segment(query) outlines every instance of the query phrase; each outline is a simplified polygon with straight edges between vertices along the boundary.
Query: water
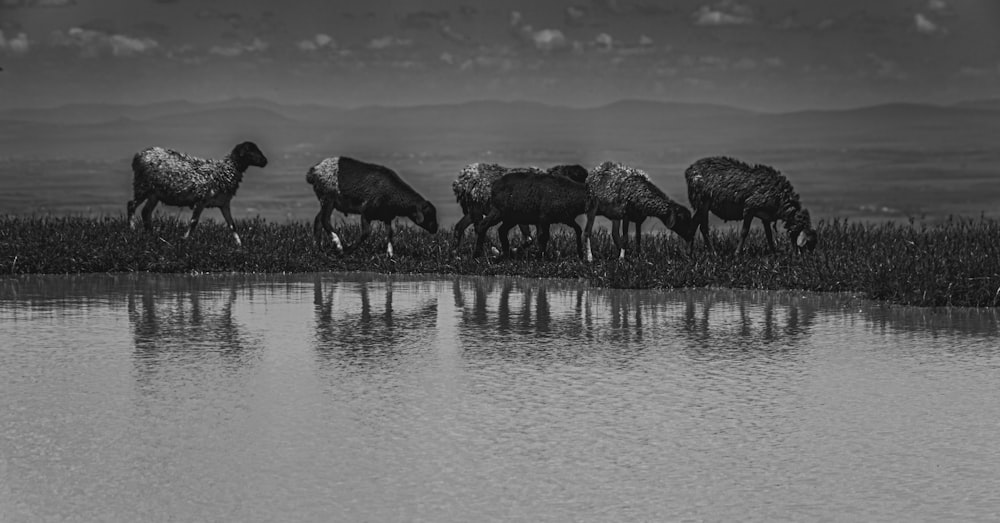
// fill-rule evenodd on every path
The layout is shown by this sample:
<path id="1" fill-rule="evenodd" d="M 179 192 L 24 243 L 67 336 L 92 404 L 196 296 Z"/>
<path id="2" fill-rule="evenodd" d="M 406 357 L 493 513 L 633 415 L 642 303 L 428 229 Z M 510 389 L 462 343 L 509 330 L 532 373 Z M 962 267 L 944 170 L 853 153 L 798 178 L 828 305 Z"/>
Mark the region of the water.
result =
<path id="1" fill-rule="evenodd" d="M 663 292 L 590 289 L 562 281 L 326 274 L 285 276 L 49 276 L 0 280 L 0 521 L 353 521 L 608 520 L 809 521 L 996 520 L 1000 515 L 1000 366 L 997 312 L 965 310 L 936 311 L 885 306 L 843 296 L 713 290 Z"/>

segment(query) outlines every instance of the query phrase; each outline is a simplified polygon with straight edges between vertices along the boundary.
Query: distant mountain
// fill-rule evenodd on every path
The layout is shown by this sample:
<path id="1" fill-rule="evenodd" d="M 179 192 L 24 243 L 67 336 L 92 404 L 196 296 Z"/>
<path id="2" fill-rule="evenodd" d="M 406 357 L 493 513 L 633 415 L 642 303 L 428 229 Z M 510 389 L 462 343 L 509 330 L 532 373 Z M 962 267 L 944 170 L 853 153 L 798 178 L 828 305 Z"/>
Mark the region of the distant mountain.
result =
<path id="1" fill-rule="evenodd" d="M 991 110 L 995 110 L 1000 111 L 1000 98 L 987 98 L 989 99 L 984 99 L 964 101 L 954 104 L 955 107 L 970 109 Z"/>
<path id="2" fill-rule="evenodd" d="M 309 121 L 320 121 L 333 118 L 343 110 L 328 106 L 309 104 L 281 104 L 264 99 L 252 98 L 235 98 L 225 101 L 201 103 L 180 100 L 160 102 L 142 105 L 120 104 L 70 104 L 49 108 L 14 109 L 0 112 L 0 120 L 5 120 L 72 125 L 96 124 L 125 119 L 140 121 L 150 120 L 182 114 L 190 114 L 200 111 L 206 111 L 230 109 L 256 109 L 269 110 L 288 118 Z"/>
<path id="3" fill-rule="evenodd" d="M 994 136 L 1000 127 L 1000 111 L 989 108 L 1000 99 L 950 105 L 888 104 L 844 110 L 820 110 L 779 113 L 756 112 L 720 105 L 627 100 L 592 108 L 576 108 L 529 102 L 479 101 L 451 104 L 400 107 L 373 106 L 348 109 L 316 105 L 286 105 L 260 99 L 237 99 L 211 103 L 165 102 L 143 106 L 96 104 L 0 112 L 0 150 L 23 155 L 123 155 L 151 144 L 213 152 L 243 140 L 255 140 L 270 151 L 313 157 L 321 155 L 435 152 L 467 157 L 469 152 L 527 150 L 544 157 L 546 151 L 562 151 L 564 155 L 577 155 L 580 150 L 601 157 L 639 150 L 658 150 L 688 157 L 703 154 L 739 154 L 740 150 L 795 147 L 877 147 L 903 145 L 926 149 L 946 140 L 975 147 Z"/>

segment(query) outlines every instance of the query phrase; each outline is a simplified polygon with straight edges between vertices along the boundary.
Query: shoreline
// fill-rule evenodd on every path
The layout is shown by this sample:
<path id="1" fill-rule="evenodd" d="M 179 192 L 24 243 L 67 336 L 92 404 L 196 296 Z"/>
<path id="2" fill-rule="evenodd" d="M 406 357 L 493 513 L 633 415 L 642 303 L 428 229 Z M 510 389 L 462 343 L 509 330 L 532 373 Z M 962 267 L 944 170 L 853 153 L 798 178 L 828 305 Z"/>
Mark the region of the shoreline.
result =
<path id="1" fill-rule="evenodd" d="M 845 220 L 819 221 L 817 227 L 821 243 L 814 254 L 793 254 L 780 227 L 777 254 L 768 253 L 759 224 L 754 224 L 745 254 L 736 257 L 737 231 L 713 230 L 714 255 L 697 237 L 693 256 L 684 242 L 672 233 L 644 233 L 641 253 L 632 252 L 619 262 L 606 229 L 594 230 L 595 261 L 590 264 L 577 259 L 572 231 L 554 227 L 550 253 L 542 260 L 531 247 L 524 256 L 498 261 L 490 257 L 470 258 L 475 234 L 468 231 L 458 252 L 451 250 L 452 228 L 444 227 L 433 236 L 400 220 L 396 228 L 395 259 L 384 254 L 385 234 L 377 224 L 368 242 L 353 254 L 338 257 L 329 245 L 319 248 L 313 244 L 311 223 L 272 223 L 259 218 L 237 221 L 237 228 L 245 244 L 237 248 L 224 224 L 203 222 L 188 241 L 180 239 L 187 224 L 173 218 L 157 218 L 153 235 L 139 228 L 132 230 L 121 216 L 87 217 L 0 217 L 0 276 L 33 274 L 130 273 L 267 273 L 364 272 L 437 275 L 509 276 L 570 279 L 595 287 L 634 289 L 714 288 L 848 293 L 860 298 L 902 305 L 929 307 L 997 307 L 1000 297 L 1000 218 L 953 218 L 941 224 L 853 223 Z M 361 227 L 355 222 L 341 229 L 348 242 L 358 235 Z"/>

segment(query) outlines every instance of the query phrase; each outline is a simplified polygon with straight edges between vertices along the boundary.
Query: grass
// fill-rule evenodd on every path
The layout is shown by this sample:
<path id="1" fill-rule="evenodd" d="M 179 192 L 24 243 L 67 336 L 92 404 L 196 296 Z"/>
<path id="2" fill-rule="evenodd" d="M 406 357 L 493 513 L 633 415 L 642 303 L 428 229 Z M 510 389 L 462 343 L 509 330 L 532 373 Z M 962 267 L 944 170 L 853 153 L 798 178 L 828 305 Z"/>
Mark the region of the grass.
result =
<path id="1" fill-rule="evenodd" d="M 370 271 L 386 273 L 420 273 L 523 276 L 579 279 L 595 286 L 629 288 L 717 287 L 849 292 L 868 298 L 909 305 L 995 307 L 1000 299 L 1000 220 L 953 218 L 939 224 L 852 223 L 841 219 L 817 224 L 821 244 L 814 254 L 796 255 L 784 243 L 775 255 L 767 252 L 759 225 L 755 226 L 747 253 L 737 257 L 734 253 L 738 240 L 736 231 L 713 232 L 717 253 L 708 252 L 698 238 L 694 255 L 674 234 L 645 234 L 642 254 L 618 261 L 606 232 L 595 233 L 595 263 L 589 265 L 577 259 L 571 231 L 555 230 L 549 256 L 541 260 L 532 249 L 523 256 L 505 260 L 469 257 L 475 234 L 467 234 L 459 252 L 451 251 L 451 228 L 443 228 L 434 236 L 413 227 L 399 227 L 394 245 L 396 256 L 390 259 L 384 252 L 385 236 L 378 226 L 367 244 L 348 256 L 337 256 L 329 246 L 314 246 L 310 224 L 304 222 L 277 224 L 254 218 L 236 223 L 244 245 L 238 248 L 222 223 L 204 221 L 189 241 L 181 239 L 186 224 L 176 219 L 157 219 L 155 234 L 131 229 L 121 217 L 31 217 L 0 217 L 0 275 L 48 273 L 138 272 L 142 271 L 168 273 Z M 349 243 L 359 234 L 360 227 L 352 223 L 342 233 Z"/>

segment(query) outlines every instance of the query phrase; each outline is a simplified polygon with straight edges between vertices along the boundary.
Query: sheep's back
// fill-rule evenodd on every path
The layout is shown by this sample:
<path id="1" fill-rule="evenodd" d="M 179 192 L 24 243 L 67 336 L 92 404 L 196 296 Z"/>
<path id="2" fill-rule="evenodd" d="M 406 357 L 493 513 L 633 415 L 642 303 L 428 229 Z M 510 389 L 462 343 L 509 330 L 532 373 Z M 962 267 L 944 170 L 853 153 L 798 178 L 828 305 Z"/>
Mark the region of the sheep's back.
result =
<path id="1" fill-rule="evenodd" d="M 479 163 L 473 163 L 464 167 L 452 185 L 456 200 L 466 213 L 475 210 L 483 212 L 489 207 L 492 184 L 511 170 L 497 164 Z"/>
<path id="2" fill-rule="evenodd" d="M 211 202 L 218 195 L 231 195 L 235 193 L 241 178 L 232 163 L 226 160 L 204 159 L 173 150 L 160 147 L 151 147 L 141 151 L 134 156 L 132 164 L 134 177 L 133 183 L 138 192 L 155 193 L 160 200 L 168 205 L 191 206 L 198 202 Z"/>
<path id="3" fill-rule="evenodd" d="M 327 158 L 311 168 L 307 174 L 306 181 L 313 185 L 314 190 L 321 201 L 333 201 L 336 208 L 344 212 L 360 212 L 362 206 L 387 204 L 398 207 L 409 206 L 425 200 L 396 173 L 387 167 L 357 160 L 347 157 Z"/>
<path id="4" fill-rule="evenodd" d="M 562 176 L 533 172 L 515 171 L 504 176 L 493 185 L 491 205 L 498 210 L 505 221 L 513 221 L 517 223 L 537 223 L 544 218 L 550 221 L 572 219 L 586 211 L 587 190 L 585 185 Z"/>
<path id="5" fill-rule="evenodd" d="M 744 212 L 747 208 L 762 209 L 775 214 L 785 206 L 798 206 L 798 197 L 787 178 L 774 169 L 764 165 L 752 166 L 734 159 L 721 157 L 703 159 L 694 163 L 685 171 L 689 200 L 692 206 L 699 208 L 707 207 L 714 213 L 724 220 L 733 220 L 742 219 Z"/>
<path id="6" fill-rule="evenodd" d="M 649 178 L 645 171 L 619 163 L 605 162 L 593 170 L 587 178 L 586 184 L 589 197 L 597 201 L 602 211 L 615 215 L 638 214 L 645 216 L 657 211 L 646 208 L 653 204 L 674 203 Z"/>

